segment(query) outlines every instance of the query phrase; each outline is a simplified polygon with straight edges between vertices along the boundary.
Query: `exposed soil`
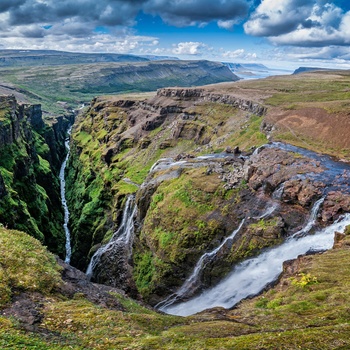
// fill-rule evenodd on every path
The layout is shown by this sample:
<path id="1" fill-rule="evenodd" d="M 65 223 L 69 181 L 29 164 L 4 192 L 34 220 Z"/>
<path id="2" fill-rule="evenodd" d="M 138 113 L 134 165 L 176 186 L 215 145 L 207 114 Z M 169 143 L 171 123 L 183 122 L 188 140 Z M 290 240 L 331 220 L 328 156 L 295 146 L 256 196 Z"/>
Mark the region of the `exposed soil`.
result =
<path id="1" fill-rule="evenodd" d="M 312 140 L 326 144 L 327 144 L 327 147 L 344 148 L 350 148 L 350 140 L 348 136 L 350 131 L 350 118 L 349 113 L 343 112 L 344 113 L 331 114 L 322 108 L 309 107 L 293 110 L 282 110 L 277 108 L 269 109 L 265 119 L 267 123 L 273 124 L 278 131 L 275 132 L 288 131 L 297 136 L 303 135 Z"/>

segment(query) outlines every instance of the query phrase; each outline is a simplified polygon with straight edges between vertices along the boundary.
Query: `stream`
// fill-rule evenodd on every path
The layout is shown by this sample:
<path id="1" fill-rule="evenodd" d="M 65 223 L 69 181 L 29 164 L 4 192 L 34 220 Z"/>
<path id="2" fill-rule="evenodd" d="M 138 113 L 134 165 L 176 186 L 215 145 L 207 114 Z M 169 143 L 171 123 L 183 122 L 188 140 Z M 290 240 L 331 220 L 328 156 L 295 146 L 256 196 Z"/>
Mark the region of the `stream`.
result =
<path id="1" fill-rule="evenodd" d="M 65 248 L 65 262 L 69 264 L 71 257 L 71 242 L 70 231 L 68 226 L 69 220 L 69 211 L 67 203 L 65 194 L 66 192 L 65 171 L 70 154 L 70 137 L 72 129 L 72 126 L 70 126 L 67 131 L 68 136 L 65 141 L 65 147 L 67 150 L 67 154 L 62 164 L 59 175 L 60 182 L 60 186 L 61 200 L 64 211 L 64 222 L 63 226 L 65 234 L 66 239 Z"/>

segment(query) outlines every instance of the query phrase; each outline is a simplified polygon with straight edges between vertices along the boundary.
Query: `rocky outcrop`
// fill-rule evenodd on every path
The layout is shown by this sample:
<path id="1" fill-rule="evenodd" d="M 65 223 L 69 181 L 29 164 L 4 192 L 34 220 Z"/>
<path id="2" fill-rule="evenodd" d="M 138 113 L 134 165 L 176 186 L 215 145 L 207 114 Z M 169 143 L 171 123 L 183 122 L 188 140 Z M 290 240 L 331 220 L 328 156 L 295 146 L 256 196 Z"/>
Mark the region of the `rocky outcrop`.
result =
<path id="1" fill-rule="evenodd" d="M 263 148 L 251 156 L 244 166 L 246 177 L 250 187 L 256 190 L 262 187 L 271 192 L 281 184 L 299 174 L 315 172 L 316 173 L 322 172 L 323 170 L 320 164 L 316 163 L 305 157 L 296 158 L 294 153 L 280 149 L 272 148 Z M 290 187 L 295 191 L 295 183 L 290 183 Z M 286 184 L 286 188 L 288 188 L 289 184 Z M 296 191 L 300 192 L 300 188 Z M 299 180 L 296 182 L 299 184 Z"/>
<path id="2" fill-rule="evenodd" d="M 156 94 L 160 97 L 169 97 L 181 100 L 194 100 L 208 102 L 213 102 L 218 103 L 227 104 L 245 111 L 261 116 L 265 114 L 268 109 L 264 106 L 252 101 L 238 98 L 233 95 L 225 94 L 211 93 L 206 90 L 202 89 L 182 89 L 167 88 L 163 89 L 159 89 Z"/>

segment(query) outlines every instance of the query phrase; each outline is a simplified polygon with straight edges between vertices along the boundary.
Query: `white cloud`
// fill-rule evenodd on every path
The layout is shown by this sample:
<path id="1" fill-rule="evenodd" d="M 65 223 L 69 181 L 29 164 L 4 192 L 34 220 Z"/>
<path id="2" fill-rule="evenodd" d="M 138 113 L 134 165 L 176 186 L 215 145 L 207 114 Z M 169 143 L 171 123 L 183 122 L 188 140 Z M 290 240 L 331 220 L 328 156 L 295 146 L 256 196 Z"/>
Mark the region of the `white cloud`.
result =
<path id="1" fill-rule="evenodd" d="M 257 59 L 257 54 L 255 53 L 248 53 L 243 49 L 236 49 L 238 50 L 230 51 L 223 51 L 222 53 L 222 57 L 227 60 L 227 59 L 232 60 L 232 59 L 247 60 L 253 60 L 253 61 Z"/>
<path id="2" fill-rule="evenodd" d="M 255 9 L 255 11 L 244 25 L 246 33 L 255 36 L 273 36 L 288 33 L 297 28 L 299 24 L 306 20 L 309 16 L 312 10 L 312 5 L 314 1 L 307 0 L 303 1 L 297 0 L 263 0 L 261 4 Z"/>
<path id="3" fill-rule="evenodd" d="M 202 54 L 203 50 L 204 49 L 208 47 L 203 43 L 199 42 L 181 42 L 177 44 L 176 44 L 172 50 L 172 53 L 178 55 L 198 55 Z"/>
<path id="4" fill-rule="evenodd" d="M 313 47 L 335 45 L 348 45 L 350 42 L 350 12 L 344 13 L 343 10 L 332 3 L 326 3 L 322 0 L 280 0 L 277 5 L 275 0 L 263 0 L 249 19 L 244 25 L 245 30 L 247 34 L 258 36 L 265 36 L 269 37 L 270 41 L 276 44 Z"/>
<path id="5" fill-rule="evenodd" d="M 245 50 L 243 49 L 236 49 L 238 50 L 230 51 L 226 51 L 221 55 L 225 58 L 233 59 L 238 58 L 243 58 L 245 55 Z"/>
<path id="6" fill-rule="evenodd" d="M 58 36 L 58 30 L 57 28 L 54 35 L 49 34 L 43 37 L 33 37 L 9 36 L 2 39 L 2 43 L 6 48 L 17 49 L 29 48 L 34 49 L 44 49 L 59 50 L 77 52 L 89 52 L 134 53 L 142 50 L 142 48 L 155 47 L 158 45 L 158 41 L 156 37 L 137 36 L 120 31 L 119 33 L 105 34 L 96 33 L 88 36 L 75 37 L 62 33 Z"/>
<path id="7" fill-rule="evenodd" d="M 217 23 L 219 27 L 224 29 L 231 30 L 233 26 L 238 22 L 234 20 L 229 20 L 223 21 L 225 20 L 219 20 Z"/>

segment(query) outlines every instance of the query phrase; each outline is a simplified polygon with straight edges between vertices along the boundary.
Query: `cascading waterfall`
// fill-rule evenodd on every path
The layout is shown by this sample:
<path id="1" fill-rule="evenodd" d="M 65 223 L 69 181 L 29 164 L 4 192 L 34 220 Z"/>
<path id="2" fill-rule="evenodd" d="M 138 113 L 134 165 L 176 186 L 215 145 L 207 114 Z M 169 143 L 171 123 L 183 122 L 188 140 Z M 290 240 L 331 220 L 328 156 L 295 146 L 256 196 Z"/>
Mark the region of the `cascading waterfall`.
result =
<path id="1" fill-rule="evenodd" d="M 228 241 L 233 239 L 243 226 L 245 219 L 243 219 L 240 224 L 238 228 L 235 230 L 227 237 L 224 240 L 218 247 L 211 251 L 203 254 L 198 261 L 192 273 L 179 290 L 157 305 L 155 307 L 163 311 L 165 309 L 188 294 L 188 292 L 194 288 L 198 282 L 201 273 L 205 267 L 217 254 L 221 249 Z"/>
<path id="2" fill-rule="evenodd" d="M 221 307 L 230 308 L 244 298 L 258 294 L 265 287 L 270 283 L 277 279 L 282 270 L 283 262 L 297 257 L 310 251 L 321 251 L 330 249 L 334 243 L 334 231 L 343 232 L 346 226 L 350 224 L 350 214 L 346 214 L 333 224 L 323 229 L 318 230 L 312 235 L 296 236 L 292 237 L 279 246 L 267 250 L 256 257 L 248 259 L 238 264 L 230 274 L 215 286 L 205 291 L 200 295 L 185 302 L 172 305 L 162 308 L 163 312 L 176 315 L 187 316 L 204 310 L 210 308 L 221 306 Z M 309 219 L 304 228 L 314 225 L 315 216 L 312 213 L 317 213 L 322 202 L 320 200 L 315 203 Z"/>
<path id="3" fill-rule="evenodd" d="M 98 264 L 101 258 L 108 250 L 112 249 L 114 245 L 123 244 L 123 246 L 127 248 L 129 256 L 131 256 L 131 252 L 132 244 L 134 229 L 134 218 L 137 208 L 134 202 L 135 196 L 133 195 L 129 195 L 126 202 L 123 213 L 122 221 L 120 226 L 114 234 L 108 243 L 100 247 L 95 253 L 91 259 L 88 267 L 86 273 L 89 279 L 93 276 L 94 269 Z"/>
<path id="4" fill-rule="evenodd" d="M 69 136 L 71 135 L 72 126 L 70 126 L 67 131 L 68 136 L 65 141 L 65 147 L 67 151 L 66 157 L 62 164 L 59 175 L 60 182 L 60 186 L 61 200 L 64 211 L 64 222 L 63 226 L 65 233 L 66 240 L 65 247 L 66 254 L 65 258 L 65 262 L 69 264 L 71 257 L 71 252 L 70 231 L 68 226 L 69 220 L 69 216 L 70 214 L 65 195 L 66 191 L 65 171 L 70 154 L 70 140 Z"/>

